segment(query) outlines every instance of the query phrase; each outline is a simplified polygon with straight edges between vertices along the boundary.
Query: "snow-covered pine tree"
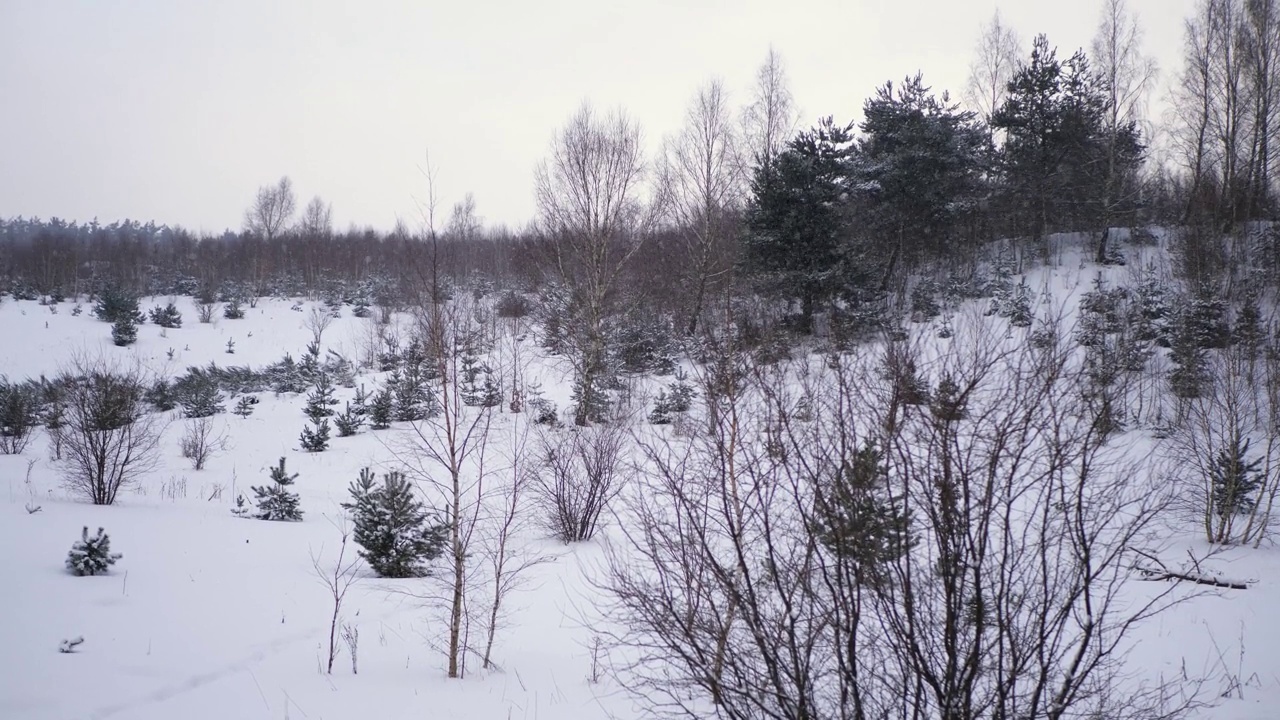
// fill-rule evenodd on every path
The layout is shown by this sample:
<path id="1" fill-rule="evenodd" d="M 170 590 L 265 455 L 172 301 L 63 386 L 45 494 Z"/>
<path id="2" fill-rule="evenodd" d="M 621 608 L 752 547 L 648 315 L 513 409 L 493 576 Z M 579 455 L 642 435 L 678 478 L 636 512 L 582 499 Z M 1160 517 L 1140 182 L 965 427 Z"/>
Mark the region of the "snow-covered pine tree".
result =
<path id="1" fill-rule="evenodd" d="M 461 397 L 463 404 L 473 407 L 494 407 L 502 403 L 502 393 L 491 369 L 476 356 L 468 351 L 461 359 Z"/>
<path id="2" fill-rule="evenodd" d="M 227 300 L 224 307 L 224 317 L 227 319 L 242 319 L 245 314 L 242 306 L 241 301 L 238 297 L 232 297 Z"/>
<path id="3" fill-rule="evenodd" d="M 180 401 L 185 418 L 196 418 L 209 417 L 223 411 L 224 407 L 222 403 L 223 397 L 216 380 L 207 374 L 194 376 L 194 381 L 189 384 Z"/>
<path id="4" fill-rule="evenodd" d="M 150 312 L 150 318 L 152 323 L 160 327 L 168 329 L 172 329 L 181 328 L 182 320 L 181 314 L 174 303 L 171 302 L 163 307 L 157 305 Z"/>
<path id="5" fill-rule="evenodd" d="M 256 496 L 255 503 L 257 509 L 254 517 L 261 520 L 278 521 L 301 521 L 303 512 L 299 509 L 299 496 L 288 489 L 297 479 L 297 473 L 287 474 L 285 457 L 281 457 L 278 464 L 270 469 L 271 484 L 264 486 L 252 486 L 251 489 Z"/>
<path id="6" fill-rule="evenodd" d="M 123 557 L 120 553 L 111 553 L 109 538 L 102 527 L 98 528 L 97 534 L 91 538 L 88 534 L 88 529 L 86 525 L 82 530 L 81 540 L 75 542 L 66 559 L 66 566 L 74 575 L 79 576 L 105 574 L 111 565 Z"/>
<path id="7" fill-rule="evenodd" d="M 330 426 L 327 418 L 321 418 L 312 421 L 312 427 L 304 427 L 300 435 L 300 447 L 307 452 L 321 452 L 327 449 L 329 440 Z"/>
<path id="8" fill-rule="evenodd" d="M 364 417 L 354 411 L 350 402 L 347 402 L 343 412 L 337 414 L 334 418 L 334 424 L 340 437 L 348 437 L 356 434 L 364 422 Z"/>
<path id="9" fill-rule="evenodd" d="M 1195 328 L 1184 322 L 1180 322 L 1171 336 L 1169 358 L 1174 365 L 1169 374 L 1171 390 L 1175 396 L 1181 399 L 1192 399 L 1200 397 L 1209 378 L 1207 352 L 1202 344 L 1203 337 L 1197 333 Z"/>
<path id="10" fill-rule="evenodd" d="M 427 381 L 422 371 L 425 364 L 406 362 L 405 372 L 394 385 L 393 412 L 393 419 L 397 421 L 416 421 L 431 417 L 434 413 L 432 401 L 427 389 Z M 392 386 L 389 380 L 388 387 Z"/>
<path id="11" fill-rule="evenodd" d="M 834 476 L 826 480 L 815 497 L 813 529 L 820 542 L 838 556 L 854 561 L 870 580 L 876 580 L 887 564 L 898 558 L 912 546 L 909 517 L 900 500 L 885 492 L 888 469 L 883 458 L 883 453 L 872 441 L 857 450 L 852 459 L 843 466 L 833 471 Z"/>
<path id="12" fill-rule="evenodd" d="M 320 371 L 316 376 L 314 390 L 308 395 L 304 414 L 314 423 L 318 425 L 319 421 L 334 414 L 333 406 L 337 405 L 337 401 L 333 396 L 334 388 L 327 372 Z"/>
<path id="13" fill-rule="evenodd" d="M 137 323 L 134 317 L 128 314 L 124 314 L 115 320 L 112 326 L 111 334 L 113 342 L 116 346 L 123 347 L 130 345 L 136 342 L 137 338 Z"/>
<path id="14" fill-rule="evenodd" d="M 1178 321 L 1180 326 L 1177 331 L 1189 334 L 1190 338 L 1198 347 L 1206 349 L 1219 349 L 1227 347 L 1230 341 L 1230 330 L 1226 317 L 1226 303 L 1218 289 L 1210 283 L 1201 283 L 1194 294 L 1184 302 Z"/>
<path id="15" fill-rule="evenodd" d="M 1233 324 L 1231 335 L 1231 341 L 1250 359 L 1258 358 L 1268 339 L 1268 334 L 1263 324 L 1256 292 L 1247 293 Z"/>
<path id="16" fill-rule="evenodd" d="M 369 406 L 368 416 L 371 430 L 379 430 L 389 428 L 393 415 L 393 398 L 391 389 L 385 387 L 375 393 Z"/>
<path id="17" fill-rule="evenodd" d="M 1220 517 L 1250 513 L 1256 505 L 1258 493 L 1263 486 L 1264 478 L 1261 468 L 1262 458 L 1249 459 L 1250 441 L 1246 438 L 1237 438 L 1230 445 L 1219 450 L 1208 467 L 1214 513 Z"/>
<path id="18" fill-rule="evenodd" d="M 677 415 L 688 411 L 692 405 L 692 401 L 696 396 L 696 392 L 682 375 L 677 375 L 676 380 L 667 388 L 660 391 L 649 416 L 649 423 L 657 425 L 672 423 Z"/>
<path id="19" fill-rule="evenodd" d="M 258 399 L 251 395 L 243 395 L 238 400 L 233 412 L 242 418 L 247 418 L 252 414 Z"/>
<path id="20" fill-rule="evenodd" d="M 415 489 L 402 473 L 395 471 L 385 474 L 380 485 L 375 481 L 371 468 L 363 468 L 357 480 L 348 487 L 353 500 L 342 505 L 352 514 L 354 525 L 354 539 L 363 548 L 360 555 L 380 577 L 395 578 L 418 577 L 425 573 L 424 563 L 438 557 L 442 552 L 447 540 L 447 527 L 441 523 L 429 521 L 429 513 L 415 494 Z"/>
<path id="21" fill-rule="evenodd" d="M 141 324 L 145 319 L 138 307 L 138 299 L 125 291 L 113 282 L 102 289 L 93 311 L 95 316 L 106 322 L 115 323 L 125 317 L 132 319 L 134 325 Z"/>

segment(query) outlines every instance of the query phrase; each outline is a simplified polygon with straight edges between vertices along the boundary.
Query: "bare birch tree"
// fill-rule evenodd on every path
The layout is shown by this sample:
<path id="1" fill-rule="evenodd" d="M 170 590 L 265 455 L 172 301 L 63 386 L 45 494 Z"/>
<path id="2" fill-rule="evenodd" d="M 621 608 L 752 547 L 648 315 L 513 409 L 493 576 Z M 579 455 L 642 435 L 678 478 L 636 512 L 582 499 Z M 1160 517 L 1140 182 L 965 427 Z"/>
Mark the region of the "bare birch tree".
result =
<path id="1" fill-rule="evenodd" d="M 734 229 L 735 211 L 740 208 L 744 188 L 736 166 L 739 143 L 731 118 L 725 90 L 720 80 L 713 80 L 700 89 L 687 110 L 683 130 L 665 141 L 659 167 L 659 180 L 665 200 L 664 206 L 684 241 L 685 265 L 690 296 L 685 325 L 687 335 L 696 333 L 712 283 L 728 271 L 726 264 L 726 246 Z"/>
<path id="2" fill-rule="evenodd" d="M 540 230 L 549 244 L 549 271 L 569 296 L 562 326 L 570 329 L 567 339 L 575 374 L 575 424 L 586 426 L 601 401 L 606 365 L 606 323 L 621 272 L 640 247 L 653 215 L 641 197 L 645 167 L 639 127 L 620 110 L 602 117 L 585 103 L 553 140 L 549 157 L 537 167 L 535 178 Z"/>
<path id="3" fill-rule="evenodd" d="M 296 211 L 296 200 L 291 181 L 288 177 L 282 177 L 275 186 L 263 186 L 258 190 L 253 203 L 246 212 L 244 220 L 244 231 L 269 241 L 273 240 L 286 231 Z"/>
<path id="4" fill-rule="evenodd" d="M 742 111 L 742 120 L 744 143 L 744 153 L 741 160 L 743 170 L 748 171 L 751 167 L 767 163 L 780 152 L 793 133 L 798 121 L 798 114 L 781 54 L 771 46 L 756 73 L 752 100 Z"/>
<path id="5" fill-rule="evenodd" d="M 975 59 L 970 63 L 969 74 L 963 98 L 966 104 L 979 114 L 985 121 L 989 121 L 992 115 L 1004 102 L 1008 83 L 1018 68 L 1024 53 L 1022 44 L 1016 32 L 1003 22 L 1000 13 L 996 11 L 989 23 L 983 26 L 975 50 Z"/>

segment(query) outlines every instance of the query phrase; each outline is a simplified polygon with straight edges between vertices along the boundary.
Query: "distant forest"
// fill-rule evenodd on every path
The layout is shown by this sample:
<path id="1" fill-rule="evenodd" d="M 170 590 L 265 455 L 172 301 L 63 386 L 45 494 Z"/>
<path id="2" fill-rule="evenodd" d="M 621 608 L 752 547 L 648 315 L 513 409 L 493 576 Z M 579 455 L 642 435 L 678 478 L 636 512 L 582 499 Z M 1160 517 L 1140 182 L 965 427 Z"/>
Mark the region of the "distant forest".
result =
<path id="1" fill-rule="evenodd" d="M 1142 27 L 1122 0 L 1105 0 L 1096 38 L 1087 51 L 1062 52 L 1043 34 L 1026 46 L 996 14 L 979 35 L 968 84 L 955 100 L 917 74 L 882 84 L 865 102 L 858 122 L 827 117 L 812 128 L 799 128 L 782 58 L 771 50 L 756 74 L 753 93 L 744 107 L 731 107 L 721 83 L 711 80 L 691 99 L 682 130 L 665 138 L 657 157 L 645 158 L 637 125 L 622 111 L 603 113 L 584 105 L 557 134 L 536 174 L 537 217 L 521 231 L 485 229 L 470 195 L 437 224 L 434 197 L 418 229 L 334 231 L 329 205 L 317 196 L 301 210 L 288 177 L 259 189 L 239 231 L 201 237 L 179 227 L 127 220 L 105 224 L 21 217 L 0 220 L 0 290 L 20 298 L 97 294 L 108 283 L 138 294 L 214 297 L 288 295 L 361 297 L 386 306 L 412 302 L 428 275 L 481 294 L 492 289 L 547 296 L 593 283 L 604 316 L 642 305 L 690 335 L 718 303 L 762 300 L 792 328 L 808 333 L 820 313 L 842 328 L 867 328 L 904 309 L 915 277 L 940 273 L 959 283 L 1000 245 L 1021 259 L 1043 256 L 1050 233 L 1087 232 L 1096 262 L 1124 263 L 1117 239 L 1143 240 L 1153 224 L 1174 228 L 1180 275 L 1188 281 L 1237 284 L 1237 270 L 1272 288 L 1280 275 L 1280 241 L 1270 225 L 1276 214 L 1275 168 L 1280 106 L 1280 6 L 1269 0 L 1202 0 L 1186 23 L 1182 66 L 1160 77 L 1142 47 Z M 1149 117 L 1150 99 L 1168 94 L 1173 109 L 1161 118 Z"/>

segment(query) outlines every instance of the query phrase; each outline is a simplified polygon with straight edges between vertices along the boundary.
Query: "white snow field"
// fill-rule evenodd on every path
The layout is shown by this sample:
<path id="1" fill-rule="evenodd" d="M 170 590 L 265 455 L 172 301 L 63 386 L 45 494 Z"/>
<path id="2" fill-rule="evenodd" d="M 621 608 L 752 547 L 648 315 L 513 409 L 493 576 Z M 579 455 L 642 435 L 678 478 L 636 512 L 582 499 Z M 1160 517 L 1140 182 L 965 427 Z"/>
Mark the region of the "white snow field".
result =
<path id="1" fill-rule="evenodd" d="M 361 467 L 394 468 L 393 449 L 403 426 L 332 439 L 328 451 L 312 454 L 298 450 L 304 396 L 264 394 L 252 417 L 218 414 L 214 423 L 227 435 L 227 447 L 196 472 L 178 450 L 184 423 L 175 412 L 163 436 L 161 465 L 109 507 L 95 507 L 65 491 L 43 432 L 22 455 L 0 457 L 0 720 L 118 719 L 123 720 L 437 719 L 640 718 L 640 708 L 603 673 L 592 682 L 594 589 L 589 579 L 603 557 L 598 542 L 567 546 L 530 531 L 518 538 L 522 553 L 549 558 L 531 570 L 523 587 L 512 594 L 489 671 L 472 657 L 464 680 L 447 679 L 442 645 L 446 631 L 444 602 L 418 598 L 430 580 L 382 580 L 365 569 L 341 608 L 344 622 L 359 628 L 358 675 L 344 646 L 330 675 L 325 670 L 332 599 L 313 569 L 313 557 L 326 567 L 337 554 L 340 504 Z M 1258 549 L 1234 548 L 1212 559 L 1213 571 L 1250 581 L 1248 590 L 1211 590 L 1142 626 L 1130 660 L 1138 674 L 1166 678 L 1207 677 L 1202 694 L 1214 703 L 1196 712 L 1202 718 L 1273 720 L 1280 717 L 1280 551 L 1269 543 Z M 0 307 L 0 373 L 14 379 L 55 374 L 77 354 L 140 362 L 155 371 L 177 374 L 190 365 L 266 365 L 291 352 L 296 359 L 312 336 L 292 300 L 263 300 L 241 319 L 198 324 L 189 298 L 176 298 L 185 324 L 164 334 L 150 322 L 141 326 L 136 346 L 113 347 L 108 325 L 85 313 L 73 317 L 70 301 L 51 308 L 5 298 Z M 267 469 L 283 456 L 297 480 L 305 520 L 292 523 L 239 519 L 230 513 L 235 495 L 267 480 Z M 82 527 L 104 527 L 122 558 L 105 576 L 73 577 L 62 563 Z M 1087 290 L 1096 270 L 1071 254 L 1054 267 L 1030 272 L 1027 283 L 1065 302 Z M 345 313 L 324 333 L 324 346 L 358 359 L 369 323 Z M 538 362 L 547 395 L 565 407 L 568 385 L 552 361 Z M 500 442 L 523 416 L 498 413 L 492 435 Z M 1190 527 L 1175 541 L 1203 555 L 1205 547 Z M 85 640 L 72 654 L 57 651 L 61 641 L 79 636 Z M 1117 442 L 1147 443 L 1142 431 L 1132 431 Z M 167 298 L 143 298 L 144 311 Z M 377 376 L 363 375 L 356 381 L 374 387 Z M 339 388 L 338 399 L 350 399 L 353 390 Z M 235 355 L 225 353 L 228 338 L 235 341 Z"/>

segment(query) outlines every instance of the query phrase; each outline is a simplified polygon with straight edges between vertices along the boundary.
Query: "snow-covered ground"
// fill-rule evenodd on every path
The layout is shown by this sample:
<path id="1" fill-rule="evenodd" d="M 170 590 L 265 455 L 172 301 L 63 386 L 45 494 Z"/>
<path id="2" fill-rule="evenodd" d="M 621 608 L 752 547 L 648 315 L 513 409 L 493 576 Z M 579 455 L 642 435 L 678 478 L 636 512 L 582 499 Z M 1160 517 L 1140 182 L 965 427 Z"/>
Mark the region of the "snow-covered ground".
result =
<path id="1" fill-rule="evenodd" d="M 445 676 L 442 609 L 412 596 L 421 580 L 386 581 L 364 575 L 346 598 L 341 615 L 360 630 L 358 675 L 344 649 L 332 674 L 324 673 L 332 599 L 315 574 L 313 558 L 323 565 L 336 555 L 341 502 L 360 467 L 392 467 L 395 429 L 333 439 L 326 453 L 299 452 L 303 396 L 260 393 L 261 403 L 248 419 L 225 413 L 214 417 L 228 444 L 199 472 L 178 451 L 183 422 L 176 417 L 164 434 L 161 466 L 109 508 L 89 505 L 63 490 L 43 433 L 21 456 L 0 456 L 0 719 L 36 720 L 79 718 L 163 719 L 302 718 L 637 718 L 639 708 L 605 677 L 592 683 L 591 569 L 599 564 L 602 548 L 593 542 L 569 547 L 531 533 L 520 540 L 528 553 L 549 559 L 531 570 L 523 590 L 515 593 L 494 654 L 497 668 L 483 672 L 475 661 L 465 680 Z M 1235 720 L 1280 718 L 1280 549 L 1234 549 L 1213 560 L 1222 574 L 1251 580 L 1249 590 L 1209 592 L 1144 625 L 1131 661 L 1164 678 L 1209 676 L 1206 695 L 1228 694 L 1200 716 Z M 56 309 L 6 298 L 0 305 L 0 371 L 12 379 L 54 374 L 76 354 L 138 360 L 154 371 L 175 374 L 190 365 L 267 365 L 289 352 L 297 358 L 312 335 L 291 301 L 264 299 L 243 318 L 198 325 L 189 299 L 178 299 L 185 326 L 164 332 L 148 322 L 132 348 L 113 347 L 107 325 L 63 302 Z M 298 478 L 304 522 L 276 523 L 240 519 L 229 513 L 236 495 L 266 480 L 267 469 L 283 455 Z M 82 526 L 105 527 L 122 559 L 105 577 L 72 577 L 62 563 Z M 1088 288 L 1096 270 L 1071 259 L 1028 275 L 1029 286 L 1069 305 Z M 347 312 L 325 332 L 324 345 L 359 359 L 370 327 Z M 547 364 L 541 370 L 544 387 L 563 408 L 568 388 Z M 58 653 L 59 642 L 80 635 L 86 640 L 77 653 Z M 517 418 L 498 414 L 493 436 L 500 438 Z M 1129 269 L 1109 268 L 1118 281 Z M 1203 549 L 1189 532 L 1186 546 Z M 166 298 L 146 298 L 143 310 Z M 1124 441 L 1145 442 L 1134 432 Z"/>

